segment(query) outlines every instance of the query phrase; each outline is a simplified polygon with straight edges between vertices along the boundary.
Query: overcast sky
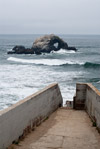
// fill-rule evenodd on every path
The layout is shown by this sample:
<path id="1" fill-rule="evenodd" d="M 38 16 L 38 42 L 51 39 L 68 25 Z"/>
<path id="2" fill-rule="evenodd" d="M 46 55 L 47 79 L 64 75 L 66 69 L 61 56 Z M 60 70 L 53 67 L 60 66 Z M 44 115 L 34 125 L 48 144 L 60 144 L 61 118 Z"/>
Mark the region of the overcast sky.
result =
<path id="1" fill-rule="evenodd" d="M 0 0 L 0 34 L 37 34 L 41 33 L 45 34 L 49 33 L 64 34 L 100 34 L 100 0 Z"/>

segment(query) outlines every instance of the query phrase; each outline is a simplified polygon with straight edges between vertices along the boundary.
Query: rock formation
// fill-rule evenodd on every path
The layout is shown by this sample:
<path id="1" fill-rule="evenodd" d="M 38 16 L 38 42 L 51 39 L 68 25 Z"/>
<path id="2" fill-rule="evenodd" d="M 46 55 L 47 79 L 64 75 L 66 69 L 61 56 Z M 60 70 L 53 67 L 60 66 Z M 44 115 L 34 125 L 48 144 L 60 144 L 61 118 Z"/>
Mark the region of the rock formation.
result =
<path id="1" fill-rule="evenodd" d="M 57 51 L 61 49 L 61 48 L 66 49 L 68 49 L 68 46 L 66 42 L 65 42 L 57 36 L 53 35 L 48 35 L 41 37 L 35 40 L 35 42 L 34 42 L 32 47 L 35 51 L 35 53 L 38 51 L 42 53 L 50 53 L 52 51 Z"/>
<path id="2" fill-rule="evenodd" d="M 13 51 L 8 51 L 8 54 L 34 54 L 34 50 L 31 48 L 26 48 L 23 46 L 16 46 L 11 50 Z"/>
<path id="3" fill-rule="evenodd" d="M 59 37 L 52 34 L 50 35 L 46 35 L 35 40 L 35 42 L 33 44 L 32 48 L 29 49 L 28 47 L 27 49 L 23 46 L 16 46 L 11 50 L 13 51 L 9 51 L 8 54 L 15 54 L 13 53 L 18 54 L 37 54 L 46 53 L 50 53 L 52 51 L 57 51 L 61 49 L 72 50 L 76 51 L 78 50 L 74 47 L 68 47 L 68 44 L 60 38 Z"/>

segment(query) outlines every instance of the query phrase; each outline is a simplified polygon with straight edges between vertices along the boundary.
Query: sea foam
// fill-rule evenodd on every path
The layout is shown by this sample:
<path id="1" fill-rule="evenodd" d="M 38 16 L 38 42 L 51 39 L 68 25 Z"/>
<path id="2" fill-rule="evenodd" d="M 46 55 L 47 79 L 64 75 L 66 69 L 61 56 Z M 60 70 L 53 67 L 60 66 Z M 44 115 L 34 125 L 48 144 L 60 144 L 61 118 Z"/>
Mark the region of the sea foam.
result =
<path id="1" fill-rule="evenodd" d="M 41 65 L 54 66 L 64 66 L 65 67 L 66 65 L 66 68 L 69 64 L 70 66 L 73 65 L 79 67 L 81 66 L 85 68 L 94 68 L 92 69 L 100 68 L 100 64 L 99 63 L 85 62 L 75 61 L 64 59 L 65 60 L 59 59 L 23 59 L 12 57 L 10 57 L 6 60 L 20 63 L 29 64 Z"/>
<path id="2" fill-rule="evenodd" d="M 32 64 L 42 65 L 55 66 L 59 66 L 68 64 L 69 65 L 74 65 L 79 64 L 80 65 L 85 64 L 81 62 L 79 62 L 81 63 L 70 60 L 68 60 L 64 59 L 66 60 L 56 59 L 23 59 L 12 57 L 10 57 L 6 60 L 11 61 L 22 63 L 26 63 L 27 65 L 27 63 Z"/>
<path id="3" fill-rule="evenodd" d="M 58 51 L 53 51 L 53 53 L 61 54 L 72 53 L 76 53 L 76 52 L 72 50 L 61 49 Z"/>

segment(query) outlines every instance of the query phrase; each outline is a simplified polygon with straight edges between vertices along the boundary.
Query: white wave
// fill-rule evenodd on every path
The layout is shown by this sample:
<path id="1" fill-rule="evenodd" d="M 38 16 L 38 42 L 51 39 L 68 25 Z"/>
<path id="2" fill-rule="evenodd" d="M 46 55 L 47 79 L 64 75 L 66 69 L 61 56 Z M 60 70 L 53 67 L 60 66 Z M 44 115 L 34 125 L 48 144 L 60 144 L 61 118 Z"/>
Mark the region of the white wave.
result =
<path id="1" fill-rule="evenodd" d="M 100 84 L 100 81 L 96 82 L 99 84 Z"/>
<path id="2" fill-rule="evenodd" d="M 6 65 L 8 64 L 4 65 L 2 66 L 4 67 L 0 67 L 0 78 L 3 78 L 1 79 L 0 80 L 0 110 L 9 106 L 26 97 L 32 94 L 50 84 L 56 82 L 58 82 L 60 86 L 63 98 L 64 104 L 66 103 L 66 100 L 72 100 L 74 95 L 75 87 L 71 86 L 70 83 L 73 79 L 73 75 L 76 78 L 80 78 L 80 76 L 85 76 L 83 73 L 83 71 L 66 71 L 66 70 L 62 72 L 63 71 L 58 71 L 55 69 L 51 69 L 49 66 L 44 68 L 40 66 L 39 65 L 37 70 L 37 65 L 21 65 L 23 64 L 17 65 L 18 64 L 10 65 Z M 10 87 L 9 85 L 10 83 Z"/>
<path id="3" fill-rule="evenodd" d="M 7 49 L 7 51 L 12 51 L 11 47 L 10 49 Z"/>
<path id="4" fill-rule="evenodd" d="M 58 51 L 54 51 L 54 53 L 62 54 L 71 53 L 76 53 L 76 52 L 72 50 L 61 49 Z"/>
<path id="5" fill-rule="evenodd" d="M 8 60 L 11 61 L 19 62 L 24 63 L 36 64 L 49 65 L 51 66 L 56 65 L 61 65 L 66 64 L 66 61 L 65 60 L 61 61 L 63 60 L 53 59 L 46 59 L 32 60 L 26 59 L 22 59 L 11 57 L 9 57 Z"/>
<path id="6" fill-rule="evenodd" d="M 10 57 L 6 60 L 17 62 L 23 63 L 34 64 L 46 65 L 51 66 L 57 66 L 65 64 L 80 64 L 81 65 L 85 63 L 81 63 L 69 60 L 68 62 L 68 60 L 54 59 L 37 59 L 39 60 L 33 59 L 35 60 L 31 59 L 21 59 L 13 57 Z"/>

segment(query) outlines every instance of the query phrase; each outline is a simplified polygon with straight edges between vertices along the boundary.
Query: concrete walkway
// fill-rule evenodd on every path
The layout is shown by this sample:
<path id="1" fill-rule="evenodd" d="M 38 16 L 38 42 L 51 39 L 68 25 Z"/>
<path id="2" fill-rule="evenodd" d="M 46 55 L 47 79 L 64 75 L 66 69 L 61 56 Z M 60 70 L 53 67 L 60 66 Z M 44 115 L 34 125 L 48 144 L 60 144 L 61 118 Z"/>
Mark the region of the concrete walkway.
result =
<path id="1" fill-rule="evenodd" d="M 25 138 L 24 141 L 21 141 L 18 146 L 14 146 L 14 149 L 100 149 L 100 135 L 97 131 L 95 127 L 92 127 L 92 123 L 90 119 L 85 111 L 78 111 L 62 109 L 59 109 L 50 116 L 49 119 L 44 122 Z"/>

